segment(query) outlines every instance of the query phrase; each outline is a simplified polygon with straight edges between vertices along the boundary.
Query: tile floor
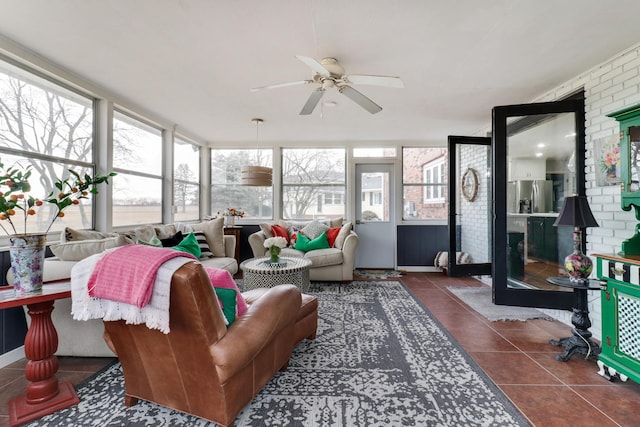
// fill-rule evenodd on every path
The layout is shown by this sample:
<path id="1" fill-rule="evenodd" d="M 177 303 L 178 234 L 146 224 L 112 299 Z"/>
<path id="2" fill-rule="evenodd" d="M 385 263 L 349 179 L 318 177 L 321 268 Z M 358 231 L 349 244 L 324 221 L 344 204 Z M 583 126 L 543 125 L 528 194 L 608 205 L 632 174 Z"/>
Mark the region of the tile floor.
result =
<path id="1" fill-rule="evenodd" d="M 438 273 L 409 273 L 401 279 L 498 386 L 536 427 L 577 425 L 583 427 L 640 426 L 640 386 L 630 380 L 625 383 L 608 381 L 596 374 L 597 368 L 595 361 L 575 356 L 567 363 L 555 361 L 555 355 L 559 353 L 559 348 L 548 344 L 548 339 L 564 337 L 570 335 L 570 327 L 561 323 L 538 319 L 524 322 L 490 322 L 468 307 L 447 290 L 445 286 L 480 286 L 479 282 L 466 278 L 450 278 Z M 26 385 L 23 373 L 26 361 L 22 360 L 0 370 L 0 427 L 9 425 L 7 402 L 13 397 L 24 392 Z M 58 379 L 76 384 L 110 362 L 109 358 L 72 358 L 64 357 L 59 359 Z"/>

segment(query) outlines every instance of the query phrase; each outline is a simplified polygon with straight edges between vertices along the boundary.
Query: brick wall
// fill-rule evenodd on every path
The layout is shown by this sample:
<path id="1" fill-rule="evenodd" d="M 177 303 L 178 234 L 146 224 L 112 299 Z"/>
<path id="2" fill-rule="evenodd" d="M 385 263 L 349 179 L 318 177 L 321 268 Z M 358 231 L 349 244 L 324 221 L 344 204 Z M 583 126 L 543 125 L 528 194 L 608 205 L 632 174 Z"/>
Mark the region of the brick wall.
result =
<path id="1" fill-rule="evenodd" d="M 490 262 L 491 242 L 489 234 L 491 233 L 490 216 L 490 182 L 487 177 L 487 171 L 489 167 L 487 147 L 481 146 L 461 145 L 458 155 L 460 171 L 460 178 L 468 168 L 474 168 L 478 175 L 479 185 L 476 197 L 473 202 L 467 201 L 460 192 L 460 182 L 455 183 L 458 196 L 458 216 L 457 221 L 461 228 L 461 250 L 469 254 L 474 263 Z"/>

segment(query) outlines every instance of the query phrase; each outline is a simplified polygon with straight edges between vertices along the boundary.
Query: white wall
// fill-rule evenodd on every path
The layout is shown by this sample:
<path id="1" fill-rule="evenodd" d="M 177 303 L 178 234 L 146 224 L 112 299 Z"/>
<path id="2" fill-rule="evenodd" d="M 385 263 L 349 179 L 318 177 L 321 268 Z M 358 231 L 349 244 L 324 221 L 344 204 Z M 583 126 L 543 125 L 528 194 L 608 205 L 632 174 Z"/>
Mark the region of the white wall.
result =
<path id="1" fill-rule="evenodd" d="M 460 215 L 457 220 L 461 228 L 461 249 L 471 256 L 472 262 L 477 263 L 490 262 L 491 241 L 490 236 L 491 230 L 489 208 L 491 189 L 487 175 L 489 155 L 484 155 L 487 147 L 479 146 L 462 145 L 458 154 L 458 163 L 460 170 L 460 178 L 469 167 L 475 169 L 478 175 L 479 185 L 476 197 L 473 202 L 467 201 L 461 194 L 459 177 L 457 182 L 448 184 L 457 186 L 456 194 L 458 194 L 458 211 Z"/>
<path id="2" fill-rule="evenodd" d="M 619 133 L 618 121 L 605 116 L 610 113 L 640 103 L 640 43 L 595 67 L 555 88 L 532 102 L 539 102 L 556 100 L 581 88 L 585 89 L 586 129 L 585 141 L 586 145 L 586 194 L 595 217 L 601 227 L 587 230 L 587 254 L 591 255 L 594 262 L 594 276 L 595 274 L 595 260 L 592 255 L 596 253 L 614 253 L 620 251 L 622 241 L 632 236 L 637 223 L 632 212 L 622 212 L 620 205 L 620 189 L 619 185 L 602 187 L 596 186 L 596 173 L 598 166 L 593 154 L 594 141 L 603 138 L 615 136 Z M 601 341 L 601 312 L 599 291 L 591 291 L 589 299 L 590 316 L 593 324 L 591 330 L 595 338 Z M 571 313 L 562 311 L 544 310 L 551 315 L 566 323 L 570 324 Z"/>

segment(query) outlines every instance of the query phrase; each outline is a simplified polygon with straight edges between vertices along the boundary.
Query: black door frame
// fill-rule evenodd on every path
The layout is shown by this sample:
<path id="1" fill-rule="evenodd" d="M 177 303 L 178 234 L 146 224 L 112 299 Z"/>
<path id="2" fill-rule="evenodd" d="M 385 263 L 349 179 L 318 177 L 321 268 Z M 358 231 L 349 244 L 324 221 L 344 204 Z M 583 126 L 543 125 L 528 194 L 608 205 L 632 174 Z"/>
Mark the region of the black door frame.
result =
<path id="1" fill-rule="evenodd" d="M 493 162 L 492 166 L 494 209 L 493 238 L 492 289 L 493 303 L 500 305 L 510 305 L 569 310 L 576 304 L 574 292 L 509 288 L 507 281 L 507 247 L 501 243 L 507 242 L 506 204 L 507 192 L 507 137 L 523 127 L 518 122 L 507 130 L 507 119 L 511 117 L 525 117 L 557 113 L 575 113 L 576 145 L 575 149 L 576 187 L 577 195 L 585 195 L 584 159 L 585 155 L 585 122 L 584 91 L 560 101 L 494 107 L 492 111 L 492 144 Z M 583 252 L 586 244 L 583 239 Z"/>
<path id="2" fill-rule="evenodd" d="M 456 259 L 457 246 L 458 239 L 456 213 L 457 200 L 458 196 L 457 187 L 455 182 L 449 182 L 448 188 L 449 210 L 448 230 L 449 234 L 448 265 L 448 269 L 447 274 L 450 276 L 491 275 L 491 262 L 485 263 L 457 264 Z M 491 147 L 491 137 L 452 136 L 448 136 L 448 145 L 449 163 L 448 172 L 449 180 L 456 178 L 457 154 L 456 146 L 464 144 L 467 145 L 482 145 Z"/>

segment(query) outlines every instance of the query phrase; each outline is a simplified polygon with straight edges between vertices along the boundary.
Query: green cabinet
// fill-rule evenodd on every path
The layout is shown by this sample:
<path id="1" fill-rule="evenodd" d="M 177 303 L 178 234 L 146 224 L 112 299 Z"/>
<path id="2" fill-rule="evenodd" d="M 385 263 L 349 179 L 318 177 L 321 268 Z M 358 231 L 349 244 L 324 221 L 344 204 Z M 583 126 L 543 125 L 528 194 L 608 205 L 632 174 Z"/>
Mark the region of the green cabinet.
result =
<path id="1" fill-rule="evenodd" d="M 558 249 L 557 228 L 553 226 L 556 218 L 543 216 L 530 216 L 527 221 L 527 235 L 528 257 L 543 261 L 557 262 L 558 258 Z"/>
<path id="2" fill-rule="evenodd" d="M 602 349 L 598 362 L 600 369 L 599 374 L 609 378 L 618 374 L 624 382 L 628 377 L 640 384 L 640 259 L 632 259 L 611 255 L 602 255 L 596 254 L 596 265 L 598 278 L 607 282 L 606 288 L 602 288 L 601 293 L 602 325 Z"/>

